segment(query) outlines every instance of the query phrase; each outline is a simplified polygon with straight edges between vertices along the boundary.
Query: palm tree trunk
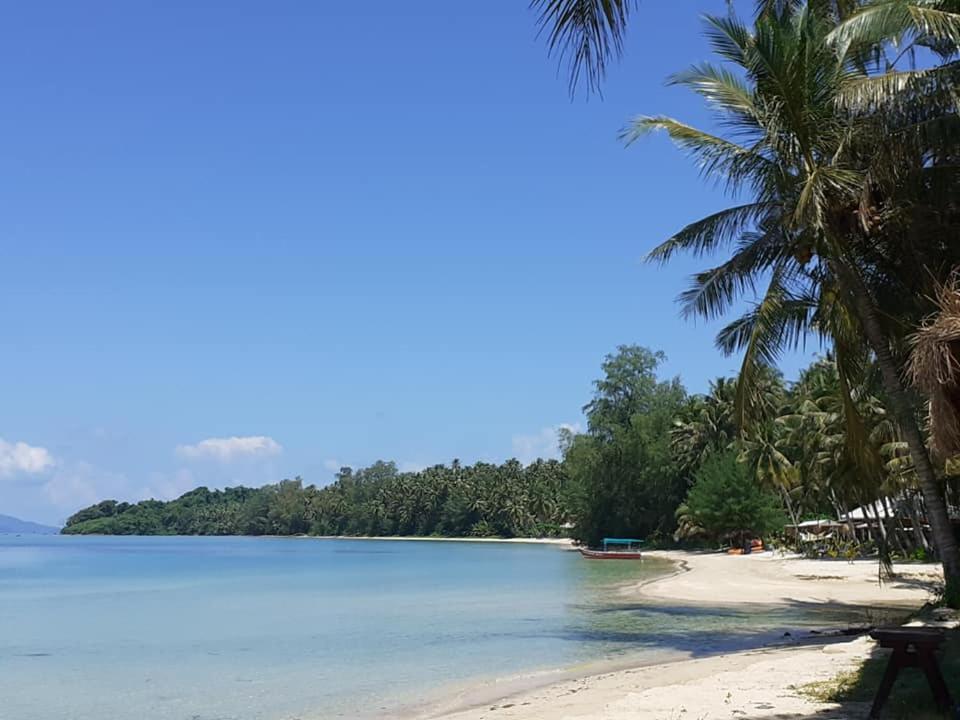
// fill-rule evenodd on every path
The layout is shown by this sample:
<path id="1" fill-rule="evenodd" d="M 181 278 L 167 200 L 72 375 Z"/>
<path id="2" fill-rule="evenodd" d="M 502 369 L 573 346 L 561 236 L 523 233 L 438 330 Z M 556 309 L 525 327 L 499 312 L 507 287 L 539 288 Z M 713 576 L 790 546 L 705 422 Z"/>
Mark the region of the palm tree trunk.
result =
<path id="1" fill-rule="evenodd" d="M 887 532 L 887 536 L 893 538 L 893 543 L 896 547 L 896 550 L 905 556 L 908 554 L 908 547 L 904 544 L 903 539 L 905 532 L 902 524 L 900 521 L 900 514 L 893 503 L 889 501 L 885 494 L 880 497 L 889 524 Z"/>
<path id="2" fill-rule="evenodd" d="M 871 508 L 874 513 L 881 542 L 886 543 L 888 542 L 886 527 L 884 524 L 884 518 L 880 510 L 875 502 L 870 503 Z"/>
<path id="3" fill-rule="evenodd" d="M 880 324 L 872 298 L 855 268 L 850 268 L 844 274 L 849 281 L 849 288 L 852 292 L 856 310 L 870 345 L 875 354 L 890 407 L 908 445 L 915 472 L 918 478 L 934 540 L 943 568 L 945 580 L 945 600 L 950 607 L 960 607 L 960 555 L 947 510 L 944 494 L 936 477 L 934 469 L 916 419 L 915 409 L 909 399 L 890 348 L 889 342 Z"/>
<path id="4" fill-rule="evenodd" d="M 858 538 L 855 525 L 849 514 L 849 511 L 845 511 L 837 499 L 835 491 L 831 487 L 830 494 L 833 505 L 837 514 L 837 520 L 841 521 L 844 515 L 846 515 L 846 521 L 850 538 L 852 542 L 858 542 L 859 538 Z"/>
<path id="5" fill-rule="evenodd" d="M 799 519 L 794 508 L 787 489 L 781 486 L 781 491 L 789 514 L 794 527 L 794 533 L 795 545 L 794 550 L 800 550 L 802 545 L 800 538 L 801 534 L 801 530 L 799 526 Z"/>
<path id="6" fill-rule="evenodd" d="M 908 511 L 910 514 L 911 522 L 918 545 L 927 551 L 931 548 L 927 537 L 923 529 L 922 519 L 918 510 L 916 499 L 912 493 L 908 494 L 904 492 L 904 500 L 908 505 Z"/>

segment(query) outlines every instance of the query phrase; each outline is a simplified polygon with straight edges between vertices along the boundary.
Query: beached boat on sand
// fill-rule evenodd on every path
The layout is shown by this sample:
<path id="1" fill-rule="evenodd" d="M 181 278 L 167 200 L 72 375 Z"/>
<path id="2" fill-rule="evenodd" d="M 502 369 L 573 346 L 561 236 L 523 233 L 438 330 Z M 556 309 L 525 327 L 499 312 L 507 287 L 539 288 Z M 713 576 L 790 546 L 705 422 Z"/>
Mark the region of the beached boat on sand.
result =
<path id="1" fill-rule="evenodd" d="M 638 560 L 642 557 L 639 548 L 643 541 L 638 539 L 628 538 L 603 538 L 603 549 L 578 548 L 582 556 L 589 559 L 608 559 L 631 560 Z"/>

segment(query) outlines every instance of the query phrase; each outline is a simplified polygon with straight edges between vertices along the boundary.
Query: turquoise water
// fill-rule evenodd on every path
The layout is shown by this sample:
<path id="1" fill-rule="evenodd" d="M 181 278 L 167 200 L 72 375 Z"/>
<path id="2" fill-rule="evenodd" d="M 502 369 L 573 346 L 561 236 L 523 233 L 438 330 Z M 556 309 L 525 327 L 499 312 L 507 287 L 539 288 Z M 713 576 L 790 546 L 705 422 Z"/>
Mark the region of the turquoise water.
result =
<path id="1" fill-rule="evenodd" d="M 370 716 L 401 704 L 422 702 L 445 684 L 618 658 L 655 660 L 762 643 L 778 628 L 857 618 L 792 609 L 745 613 L 735 608 L 649 606 L 628 601 L 618 587 L 670 570 L 666 563 L 592 562 L 552 545 L 248 538 L 22 537 L 0 537 L 0 720 L 98 720 L 136 717 L 145 720 L 278 720 Z"/>

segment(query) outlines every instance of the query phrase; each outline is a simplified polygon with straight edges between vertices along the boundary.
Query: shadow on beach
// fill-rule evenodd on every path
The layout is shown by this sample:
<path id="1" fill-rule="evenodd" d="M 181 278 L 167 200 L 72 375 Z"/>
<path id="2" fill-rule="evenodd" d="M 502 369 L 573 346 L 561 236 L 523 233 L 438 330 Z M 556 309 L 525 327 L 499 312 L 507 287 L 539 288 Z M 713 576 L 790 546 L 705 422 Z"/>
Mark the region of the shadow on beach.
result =
<path id="1" fill-rule="evenodd" d="M 625 650 L 660 649 L 696 658 L 746 650 L 842 642 L 882 625 L 899 624 L 918 608 L 913 604 L 878 606 L 793 600 L 785 602 L 766 604 L 674 604 L 658 601 L 633 602 L 602 606 L 580 606 L 576 608 L 580 621 L 562 633 L 562 639 L 601 642 L 619 646 Z"/>
<path id="2" fill-rule="evenodd" d="M 875 646 L 861 666 L 827 681 L 815 683 L 792 689 L 820 701 L 832 703 L 834 707 L 807 713 L 779 713 L 773 708 L 756 707 L 756 711 L 737 715 L 744 720 L 855 720 L 867 717 L 889 659 L 890 651 Z M 938 657 L 940 667 L 955 703 L 953 712 L 942 713 L 936 709 L 932 694 L 923 671 L 918 668 L 904 668 L 899 674 L 890 697 L 882 709 L 881 716 L 882 720 L 937 720 L 960 717 L 960 708 L 956 704 L 960 698 L 960 630 L 953 629 L 946 632 L 946 641 Z"/>

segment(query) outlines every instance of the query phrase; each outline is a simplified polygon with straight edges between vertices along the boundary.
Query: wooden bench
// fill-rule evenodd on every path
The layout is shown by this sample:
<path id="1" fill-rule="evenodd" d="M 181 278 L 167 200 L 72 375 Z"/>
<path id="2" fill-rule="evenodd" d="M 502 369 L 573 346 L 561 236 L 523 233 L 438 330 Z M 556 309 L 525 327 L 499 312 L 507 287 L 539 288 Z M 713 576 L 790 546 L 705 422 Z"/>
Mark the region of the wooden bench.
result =
<path id="1" fill-rule="evenodd" d="M 899 627 L 887 629 L 877 629 L 869 634 L 883 648 L 889 648 L 893 651 L 890 657 L 871 709 L 869 719 L 874 720 L 880 717 L 881 710 L 889 696 L 901 668 L 918 667 L 924 671 L 938 707 L 942 712 L 946 712 L 952 708 L 952 700 L 938 665 L 935 652 L 944 643 L 944 633 L 941 629 L 920 627 L 914 628 Z"/>

